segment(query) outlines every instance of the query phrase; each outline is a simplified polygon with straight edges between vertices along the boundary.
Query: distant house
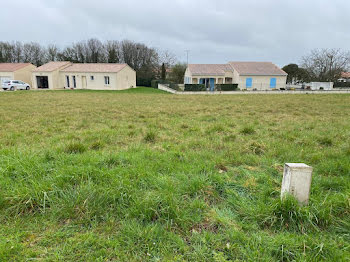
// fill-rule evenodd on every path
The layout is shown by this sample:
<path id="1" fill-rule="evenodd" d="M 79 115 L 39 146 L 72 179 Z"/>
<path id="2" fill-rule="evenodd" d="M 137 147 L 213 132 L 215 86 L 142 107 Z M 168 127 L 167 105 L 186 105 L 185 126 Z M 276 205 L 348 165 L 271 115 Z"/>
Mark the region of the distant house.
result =
<path id="1" fill-rule="evenodd" d="M 350 82 L 350 72 L 343 72 L 341 74 L 341 78 L 337 80 L 339 81 L 337 82 L 344 82 L 342 83 Z"/>
<path id="2" fill-rule="evenodd" d="M 88 63 L 84 64 L 80 63 L 62 62 L 51 62 L 37 68 L 33 72 L 33 89 L 63 89 L 67 88 L 78 89 L 112 90 L 121 90 L 136 87 L 136 71 L 126 64 L 104 63 Z"/>
<path id="3" fill-rule="evenodd" d="M 217 84 L 238 84 L 238 88 L 242 90 L 261 90 L 284 89 L 286 86 L 287 73 L 272 63 L 270 62 L 230 62 L 226 64 L 189 64 L 186 70 L 184 80 L 185 84 L 205 84 L 209 90 L 213 90 L 216 83 Z"/>
<path id="4" fill-rule="evenodd" d="M 32 75 L 32 70 L 36 68 L 36 66 L 35 66 L 30 63 L 0 63 L 0 84 L 1 86 L 3 82 L 7 80 L 20 80 L 29 84 L 32 86 L 32 81 L 31 73 Z"/>

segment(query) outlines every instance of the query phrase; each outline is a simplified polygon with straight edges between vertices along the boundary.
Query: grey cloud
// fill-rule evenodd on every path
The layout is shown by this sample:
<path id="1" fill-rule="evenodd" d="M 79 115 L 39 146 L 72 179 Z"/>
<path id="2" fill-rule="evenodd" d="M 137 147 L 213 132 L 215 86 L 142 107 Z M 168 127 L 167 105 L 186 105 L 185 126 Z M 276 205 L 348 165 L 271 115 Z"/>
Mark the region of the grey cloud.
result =
<path id="1" fill-rule="evenodd" d="M 96 37 L 102 40 L 111 39 L 121 40 L 128 39 L 139 41 L 157 48 L 170 50 L 178 56 L 180 60 L 185 61 L 185 50 L 190 49 L 190 61 L 194 63 L 222 63 L 231 60 L 243 60 L 272 61 L 282 66 L 291 62 L 299 62 L 300 58 L 314 48 L 333 47 L 347 49 L 350 38 L 349 33 L 350 22 L 347 14 L 350 10 L 350 2 L 341 0 L 310 0 L 306 1 L 254 0 L 239 1 L 235 0 L 182 0 L 162 1 L 150 0 L 146 1 L 132 0 L 127 1 L 97 0 L 92 1 L 76 0 L 51 1 L 43 0 L 12 0 L 2 4 L 0 19 L 0 30 L 1 40 L 6 41 L 18 40 L 23 41 L 35 41 L 46 44 L 54 43 L 60 46 L 92 37 Z M 18 13 L 19 19 L 13 19 L 13 12 Z"/>

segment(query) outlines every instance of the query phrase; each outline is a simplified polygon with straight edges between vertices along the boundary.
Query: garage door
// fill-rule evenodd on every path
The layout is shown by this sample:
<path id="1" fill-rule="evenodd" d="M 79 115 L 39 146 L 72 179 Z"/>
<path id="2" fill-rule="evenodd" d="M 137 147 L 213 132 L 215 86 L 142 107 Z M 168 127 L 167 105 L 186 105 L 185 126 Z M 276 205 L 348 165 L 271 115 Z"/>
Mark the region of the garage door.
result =
<path id="1" fill-rule="evenodd" d="M 0 84 L 2 85 L 3 82 L 9 80 L 11 80 L 11 77 L 9 76 L 0 76 Z"/>

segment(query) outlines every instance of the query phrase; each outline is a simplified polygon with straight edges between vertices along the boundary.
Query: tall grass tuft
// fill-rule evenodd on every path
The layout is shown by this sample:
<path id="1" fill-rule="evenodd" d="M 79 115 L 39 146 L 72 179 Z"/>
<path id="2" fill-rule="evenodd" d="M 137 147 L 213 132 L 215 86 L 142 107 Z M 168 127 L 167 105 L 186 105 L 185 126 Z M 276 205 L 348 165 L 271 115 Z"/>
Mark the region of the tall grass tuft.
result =
<path id="1" fill-rule="evenodd" d="M 64 149 L 64 153 L 65 152 L 69 154 L 76 154 L 85 152 L 87 149 L 87 147 L 83 144 L 80 142 L 71 142 L 73 143 L 69 143 Z"/>
<path id="2" fill-rule="evenodd" d="M 246 126 L 244 127 L 240 130 L 241 135 L 242 134 L 245 135 L 250 135 L 255 133 L 256 132 L 253 126 Z"/>
<path id="3" fill-rule="evenodd" d="M 150 130 L 149 130 L 144 137 L 144 141 L 147 143 L 155 143 L 156 139 L 156 133 L 154 131 Z"/>

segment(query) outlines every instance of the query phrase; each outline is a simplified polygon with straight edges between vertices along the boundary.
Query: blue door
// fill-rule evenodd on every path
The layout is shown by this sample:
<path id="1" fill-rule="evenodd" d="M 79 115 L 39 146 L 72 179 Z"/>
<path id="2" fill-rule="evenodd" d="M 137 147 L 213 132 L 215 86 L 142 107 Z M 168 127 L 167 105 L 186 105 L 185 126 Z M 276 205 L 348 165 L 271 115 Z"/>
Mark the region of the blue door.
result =
<path id="1" fill-rule="evenodd" d="M 214 78 L 210 78 L 210 91 L 214 91 L 215 89 L 215 79 Z"/>
<path id="2" fill-rule="evenodd" d="M 271 78 L 270 81 L 270 88 L 276 88 L 276 78 Z"/>
<path id="3" fill-rule="evenodd" d="M 252 78 L 246 78 L 246 88 L 251 88 L 252 86 Z"/>

